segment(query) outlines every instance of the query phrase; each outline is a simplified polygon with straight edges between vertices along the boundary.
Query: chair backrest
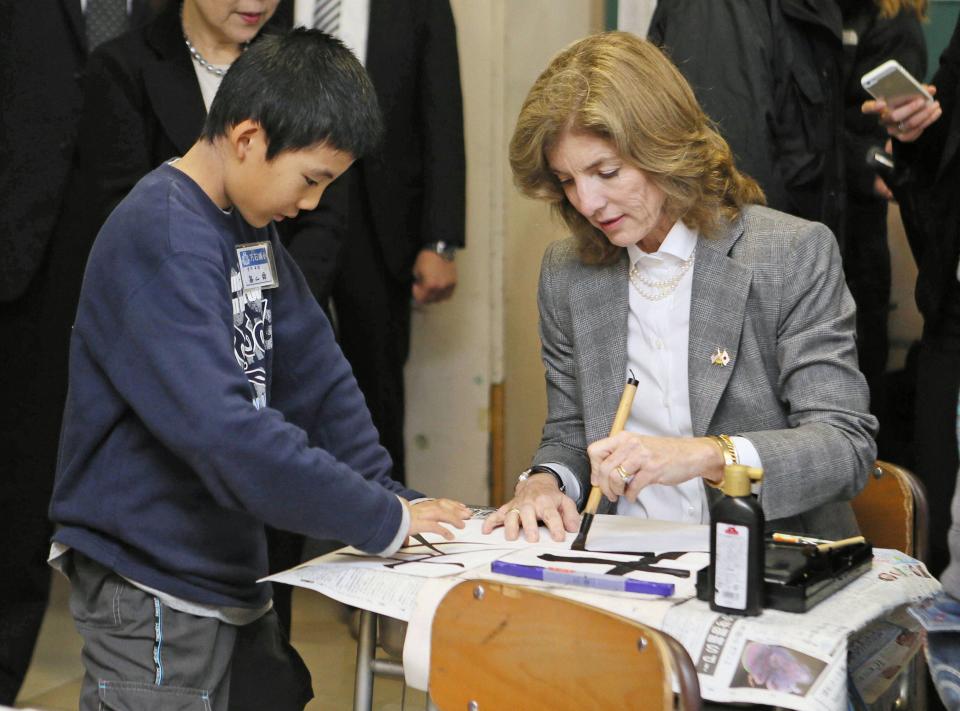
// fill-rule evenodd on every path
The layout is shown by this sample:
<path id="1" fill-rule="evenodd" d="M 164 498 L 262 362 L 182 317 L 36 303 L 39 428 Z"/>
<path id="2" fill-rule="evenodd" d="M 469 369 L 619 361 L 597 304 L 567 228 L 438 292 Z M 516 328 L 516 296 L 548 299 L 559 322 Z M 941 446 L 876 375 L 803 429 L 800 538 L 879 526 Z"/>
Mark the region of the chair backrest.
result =
<path id="1" fill-rule="evenodd" d="M 664 633 L 616 615 L 534 589 L 485 581 L 466 581 L 451 589 L 437 609 L 432 629 L 429 693 L 433 704 L 442 711 L 521 709 L 528 711 L 599 709 L 675 709 L 672 681 L 679 685 L 681 709 L 700 710 L 699 684 L 691 659 L 679 643 Z"/>
<path id="2" fill-rule="evenodd" d="M 876 547 L 897 549 L 922 561 L 926 561 L 927 551 L 928 506 L 924 485 L 910 472 L 900 466 L 877 460 L 875 469 L 864 488 L 851 502 L 861 533 Z"/>

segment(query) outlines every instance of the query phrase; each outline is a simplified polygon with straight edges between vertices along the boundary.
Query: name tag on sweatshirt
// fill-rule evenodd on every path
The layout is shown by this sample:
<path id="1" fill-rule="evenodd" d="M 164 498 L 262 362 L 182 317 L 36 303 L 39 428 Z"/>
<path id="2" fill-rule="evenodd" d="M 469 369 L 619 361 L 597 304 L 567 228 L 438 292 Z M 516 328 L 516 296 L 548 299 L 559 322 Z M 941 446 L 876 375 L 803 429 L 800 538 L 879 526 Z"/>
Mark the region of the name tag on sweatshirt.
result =
<path id="1" fill-rule="evenodd" d="M 238 261 L 242 285 L 245 290 L 277 288 L 278 284 L 271 243 L 267 241 L 262 242 L 241 244 L 237 246 Z"/>

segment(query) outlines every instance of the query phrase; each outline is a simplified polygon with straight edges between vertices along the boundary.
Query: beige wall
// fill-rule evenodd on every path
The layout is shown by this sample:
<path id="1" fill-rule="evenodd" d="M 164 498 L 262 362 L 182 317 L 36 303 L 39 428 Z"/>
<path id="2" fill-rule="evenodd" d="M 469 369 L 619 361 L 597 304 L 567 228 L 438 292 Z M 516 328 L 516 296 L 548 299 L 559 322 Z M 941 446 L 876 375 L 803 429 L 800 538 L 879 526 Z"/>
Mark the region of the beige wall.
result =
<path id="1" fill-rule="evenodd" d="M 407 404 L 406 444 L 409 485 L 431 495 L 455 497 L 473 503 L 487 503 L 488 493 L 489 388 L 497 368 L 499 337 L 496 295 L 496 257 L 500 242 L 499 172 L 492 154 L 496 152 L 502 90 L 502 35 L 494 30 L 501 24 L 501 2 L 453 2 L 459 45 L 464 103 L 467 162 L 467 248 L 457 256 L 459 283 L 453 299 L 446 303 L 414 310 L 411 352 L 406 370 Z"/>
<path id="2" fill-rule="evenodd" d="M 564 229 L 552 216 L 544 204 L 525 198 L 512 186 L 508 165 L 504 163 L 506 189 L 504 262 L 505 344 L 504 352 L 505 434 L 504 459 L 508 494 L 517 473 L 527 467 L 539 441 L 546 409 L 543 370 L 539 355 L 539 341 L 536 328 L 537 318 L 536 291 L 541 258 L 548 243 L 565 235 Z M 602 3 L 590 3 L 577 0 L 555 1 L 509 0 L 510 28 L 529 28 L 525 31 L 512 30 L 507 33 L 506 55 L 509 72 L 505 105 L 506 141 L 510 138 L 516 117 L 531 85 L 555 53 L 576 39 L 602 29 Z"/>
<path id="3" fill-rule="evenodd" d="M 536 285 L 540 258 L 547 243 L 561 234 L 543 206 L 520 198 L 511 184 L 506 150 L 516 115 L 530 85 L 549 60 L 564 45 L 602 26 L 602 0 L 452 0 L 458 33 L 464 101 L 468 178 L 467 249 L 456 258 L 461 281 L 451 302 L 414 311 L 412 348 L 407 370 L 407 461 L 410 485 L 433 495 L 455 496 L 471 503 L 487 503 L 490 488 L 489 397 L 491 384 L 503 383 L 505 391 L 505 462 L 509 481 L 526 465 L 537 443 L 545 411 L 542 373 L 536 329 Z"/>

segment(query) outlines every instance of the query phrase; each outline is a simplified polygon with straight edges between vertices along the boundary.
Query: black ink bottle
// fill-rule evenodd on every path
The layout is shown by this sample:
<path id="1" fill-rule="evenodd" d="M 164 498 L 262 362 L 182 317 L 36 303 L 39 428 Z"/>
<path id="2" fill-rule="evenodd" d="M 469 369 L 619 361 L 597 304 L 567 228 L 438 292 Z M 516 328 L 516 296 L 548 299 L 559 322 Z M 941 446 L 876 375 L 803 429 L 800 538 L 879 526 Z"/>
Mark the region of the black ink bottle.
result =
<path id="1" fill-rule="evenodd" d="M 718 486 L 724 494 L 711 508 L 710 576 L 712 583 L 711 610 L 735 615 L 752 616 L 760 614 L 763 605 L 764 563 L 764 515 L 758 502 L 751 492 L 751 481 L 761 481 L 763 474 L 762 469 L 735 464 L 724 467 L 724 481 Z"/>

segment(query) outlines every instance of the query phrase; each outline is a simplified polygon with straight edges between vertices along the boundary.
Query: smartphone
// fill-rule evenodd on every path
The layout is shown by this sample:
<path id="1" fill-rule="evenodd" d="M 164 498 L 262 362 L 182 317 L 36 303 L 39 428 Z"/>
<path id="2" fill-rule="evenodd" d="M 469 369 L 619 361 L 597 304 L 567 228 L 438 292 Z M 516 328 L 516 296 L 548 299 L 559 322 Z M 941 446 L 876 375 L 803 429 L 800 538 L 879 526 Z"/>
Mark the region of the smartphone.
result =
<path id="1" fill-rule="evenodd" d="M 866 164 L 876 172 L 880 177 L 889 182 L 893 178 L 895 170 L 895 166 L 892 154 L 886 153 L 880 146 L 871 146 L 868 150 L 865 158 Z"/>
<path id="2" fill-rule="evenodd" d="M 861 82 L 862 87 L 875 98 L 891 103 L 899 104 L 916 96 L 924 96 L 927 102 L 932 102 L 933 98 L 923 85 L 919 82 L 895 60 L 889 60 L 863 75 Z"/>

